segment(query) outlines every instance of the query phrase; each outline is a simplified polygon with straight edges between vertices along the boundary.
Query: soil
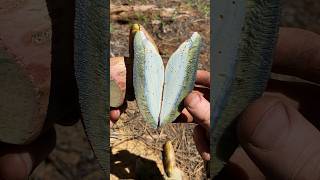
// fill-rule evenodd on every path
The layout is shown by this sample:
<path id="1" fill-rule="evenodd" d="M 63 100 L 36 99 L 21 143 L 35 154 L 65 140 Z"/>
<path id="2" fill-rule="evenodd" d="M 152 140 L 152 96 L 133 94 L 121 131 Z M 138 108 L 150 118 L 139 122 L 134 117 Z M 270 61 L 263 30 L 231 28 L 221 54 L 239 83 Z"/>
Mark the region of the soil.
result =
<path id="1" fill-rule="evenodd" d="M 142 120 L 135 102 L 128 102 L 128 108 L 111 131 L 111 179 L 128 179 L 136 176 L 141 168 L 145 170 L 149 168 L 153 171 L 150 176 L 162 174 L 161 154 L 162 144 L 168 139 L 172 139 L 176 153 L 177 165 L 185 174 L 187 179 L 202 179 L 204 174 L 202 161 L 195 148 L 192 138 L 193 124 L 171 124 L 159 131 L 154 130 Z M 132 16 L 127 16 L 111 18 L 111 53 L 115 56 L 128 56 L 128 40 L 129 26 L 135 22 L 141 23 L 153 36 L 160 50 L 165 62 L 179 44 L 189 37 L 192 31 L 198 31 L 204 39 L 204 44 L 202 49 L 199 68 L 209 70 L 210 65 L 209 56 L 210 30 L 208 12 L 208 1 L 194 0 L 179 1 L 175 0 L 162 0 L 158 1 L 146 0 L 135 2 L 131 0 L 113 0 L 110 4 L 116 6 L 134 6 L 153 5 L 157 10 L 150 10 L 143 12 L 136 11 Z M 79 122 L 72 126 L 65 126 L 55 125 L 57 136 L 57 143 L 56 147 L 49 157 L 34 170 L 30 179 L 105 179 L 104 175 L 98 165 L 90 148 L 81 123 Z M 298 0 L 294 1 L 284 0 L 281 23 L 283 26 L 298 27 L 320 33 L 320 4 L 318 0 Z M 14 11 L 18 12 L 24 8 L 28 10 L 22 14 L 12 14 L 12 19 L 18 19 L 23 16 L 28 16 L 28 12 L 46 9 L 45 1 L 25 0 L 1 0 L 0 5 L 0 17 L 7 15 Z M 48 16 L 43 23 L 28 40 L 24 47 L 20 47 L 23 51 L 36 45 L 43 46 L 47 55 L 40 55 L 48 58 L 50 51 L 50 29 L 47 29 L 49 22 Z M 1 25 L 8 23 L 8 19 L 0 18 Z M 10 31 L 18 33 L 18 29 L 11 29 Z M 17 36 L 18 40 L 24 40 L 22 36 Z M 165 13 L 173 13 L 174 16 L 169 16 Z"/>

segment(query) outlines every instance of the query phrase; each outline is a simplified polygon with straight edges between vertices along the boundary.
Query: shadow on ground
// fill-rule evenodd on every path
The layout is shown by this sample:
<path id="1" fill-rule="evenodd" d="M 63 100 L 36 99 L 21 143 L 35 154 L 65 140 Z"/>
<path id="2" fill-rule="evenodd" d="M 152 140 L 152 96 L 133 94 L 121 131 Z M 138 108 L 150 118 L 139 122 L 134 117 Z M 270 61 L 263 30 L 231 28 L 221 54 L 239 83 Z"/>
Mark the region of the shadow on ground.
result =
<path id="1" fill-rule="evenodd" d="M 110 160 L 111 160 L 110 164 L 111 170 L 110 168 L 110 173 L 120 179 L 146 179 L 163 180 L 162 175 L 155 161 L 152 161 L 133 154 L 126 150 L 121 150 L 115 154 L 111 154 Z"/>

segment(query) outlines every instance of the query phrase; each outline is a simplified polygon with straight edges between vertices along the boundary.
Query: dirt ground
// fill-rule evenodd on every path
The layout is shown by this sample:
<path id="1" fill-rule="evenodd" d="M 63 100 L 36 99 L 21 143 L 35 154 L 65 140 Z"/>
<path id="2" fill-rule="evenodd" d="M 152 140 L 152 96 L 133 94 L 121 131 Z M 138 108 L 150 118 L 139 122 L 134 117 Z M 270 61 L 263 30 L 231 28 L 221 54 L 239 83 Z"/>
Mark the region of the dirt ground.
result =
<path id="1" fill-rule="evenodd" d="M 177 165 L 185 174 L 188 179 L 202 179 L 204 174 L 202 161 L 195 148 L 192 138 L 192 130 L 195 125 L 179 124 L 172 124 L 158 131 L 151 128 L 142 119 L 134 102 L 129 102 L 127 110 L 111 131 L 111 179 L 131 179 L 140 175 L 142 171 L 147 174 L 149 179 L 155 176 L 163 173 L 161 162 L 161 153 L 162 145 L 167 139 L 171 139 L 175 148 L 177 159 Z M 158 1 L 146 0 L 136 2 L 131 0 L 113 0 L 110 4 L 111 7 L 118 8 L 125 6 L 145 7 L 134 11 L 124 11 L 124 13 L 113 13 L 111 8 L 111 53 L 115 56 L 128 56 L 128 38 L 129 26 L 134 22 L 140 22 L 153 35 L 157 44 L 160 48 L 162 57 L 166 61 L 170 55 L 178 46 L 182 42 L 187 39 L 192 31 L 198 31 L 204 39 L 204 43 L 201 54 L 199 69 L 209 70 L 210 63 L 209 58 L 209 40 L 210 34 L 208 1 L 202 0 L 185 0 L 181 1 L 173 0 L 162 0 Z M 79 122 L 73 126 L 64 126 L 56 125 L 57 143 L 56 147 L 46 160 L 39 165 L 34 171 L 30 179 L 67 179 L 105 179 L 103 172 L 100 170 L 88 143 L 81 123 Z M 315 32 L 320 33 L 320 2 L 317 0 L 299 0 L 293 1 L 287 0 L 283 0 L 283 6 L 281 24 L 285 26 L 304 28 Z M 0 0 L 0 15 L 14 9 L 21 8 L 32 0 Z M 38 1 L 37 7 L 46 8 L 44 1 Z M 50 45 L 50 38 L 44 38 L 44 44 Z M 150 173 L 145 169 L 150 169 Z"/>

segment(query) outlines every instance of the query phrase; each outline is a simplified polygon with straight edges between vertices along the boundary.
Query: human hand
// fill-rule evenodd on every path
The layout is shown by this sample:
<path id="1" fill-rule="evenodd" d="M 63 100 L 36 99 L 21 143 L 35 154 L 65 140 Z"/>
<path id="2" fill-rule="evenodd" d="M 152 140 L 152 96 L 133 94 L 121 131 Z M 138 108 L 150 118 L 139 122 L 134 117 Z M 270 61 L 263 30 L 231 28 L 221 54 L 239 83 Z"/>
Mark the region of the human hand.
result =
<path id="1" fill-rule="evenodd" d="M 290 176 L 299 178 L 304 176 L 310 178 L 310 175 L 319 176 L 313 168 L 319 168 L 319 160 L 310 158 L 313 157 L 320 159 L 319 154 L 320 145 L 317 141 L 320 137 L 318 130 L 308 122 L 310 121 L 319 126 L 319 111 L 316 104 L 320 99 L 319 88 L 309 84 L 301 83 L 291 83 L 273 80 L 269 80 L 267 91 L 264 96 L 249 106 L 242 116 L 239 123 L 238 134 L 240 142 L 245 151 L 241 148 L 237 149 L 225 170 L 229 176 L 263 178 L 264 175 L 269 177 L 286 178 Z M 294 75 L 318 83 L 320 82 L 320 75 L 319 71 L 320 61 L 320 36 L 313 33 L 296 29 L 281 28 L 280 34 L 277 46 L 276 55 L 272 71 L 289 75 Z M 209 141 L 210 117 L 209 88 L 210 86 L 210 76 L 208 72 L 198 71 L 196 83 L 208 88 L 195 88 L 195 91 L 186 97 L 184 102 L 186 107 L 176 121 L 194 122 L 198 123 L 194 132 L 194 138 L 198 151 L 204 160 L 210 160 Z M 276 142 L 277 145 L 281 145 L 281 149 L 257 149 L 256 145 Z M 268 133 L 261 139 L 256 140 L 255 132 L 266 133 L 261 130 L 255 131 L 259 127 L 265 129 L 269 128 L 271 134 Z M 276 138 L 284 127 L 289 135 L 285 138 Z M 269 124 L 261 126 L 262 119 L 267 119 Z M 119 117 L 120 111 L 114 111 L 113 117 Z M 296 157 L 300 157 L 304 162 L 300 161 L 292 162 Z M 272 110 L 276 113 L 265 113 Z M 275 114 L 276 118 L 268 117 Z M 281 116 L 283 121 L 277 121 Z M 309 163 L 305 165 L 309 157 Z M 312 146 L 305 146 L 310 143 Z M 276 112 L 281 112 L 277 116 Z M 306 151 L 300 155 L 297 154 Z M 301 168 L 298 173 L 299 166 Z"/>
<path id="2" fill-rule="evenodd" d="M 238 123 L 238 137 L 242 148 L 238 148 L 231 158 L 229 163 L 222 174 L 223 178 L 264 179 L 265 177 L 273 179 L 320 179 L 320 134 L 319 130 L 320 125 L 319 121 L 320 117 L 319 105 L 320 99 L 320 89 L 319 85 L 302 82 L 290 82 L 271 79 L 268 84 L 267 91 L 264 95 L 249 106 L 242 115 Z M 288 28 L 281 28 L 279 37 L 272 71 L 279 73 L 296 76 L 319 84 L 320 80 L 320 36 L 314 33 L 298 29 Z"/>
<path id="3" fill-rule="evenodd" d="M 238 148 L 231 158 L 229 163 L 221 175 L 222 177 L 250 179 L 264 179 L 265 176 L 278 179 L 286 179 L 290 178 L 299 179 L 316 179 L 320 177 L 320 142 L 319 124 L 320 113 L 318 103 L 320 99 L 320 87 L 312 84 L 281 81 L 272 79 L 268 83 L 267 92 L 262 97 L 250 105 L 248 107 L 242 115 L 238 124 L 238 136 L 240 143 L 243 148 Z M 320 83 L 320 36 L 316 34 L 302 30 L 289 28 L 282 28 L 280 34 L 277 46 L 275 59 L 272 71 L 289 75 L 294 75 L 316 83 Z M 185 100 L 185 106 L 188 111 L 183 110 L 184 121 L 191 122 L 193 120 L 199 124 L 196 128 L 194 136 L 197 148 L 203 159 L 210 160 L 209 147 L 209 141 L 206 135 L 209 133 L 208 128 L 210 124 L 210 103 L 198 93 L 192 92 Z"/>
<path id="4" fill-rule="evenodd" d="M 177 118 L 176 122 L 179 121 L 190 122 L 194 122 L 198 124 L 194 130 L 194 139 L 196 147 L 201 156 L 204 160 L 209 161 L 210 159 L 210 142 L 209 138 L 210 126 L 210 104 L 209 100 L 210 96 L 210 72 L 198 70 L 200 71 L 197 71 L 196 84 L 194 91 L 187 96 L 184 101 L 185 109 L 183 109 L 182 114 Z"/>

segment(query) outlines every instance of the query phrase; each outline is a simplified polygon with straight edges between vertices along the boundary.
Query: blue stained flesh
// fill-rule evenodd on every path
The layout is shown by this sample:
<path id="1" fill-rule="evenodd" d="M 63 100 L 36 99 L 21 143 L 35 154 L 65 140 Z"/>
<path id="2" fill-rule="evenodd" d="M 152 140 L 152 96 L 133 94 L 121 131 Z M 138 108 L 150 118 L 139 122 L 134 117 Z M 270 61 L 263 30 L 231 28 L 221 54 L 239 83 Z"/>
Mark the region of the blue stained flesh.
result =
<path id="1" fill-rule="evenodd" d="M 171 122 L 179 115 L 178 108 L 180 104 L 188 93 L 192 91 L 194 85 L 198 61 L 200 45 L 200 36 L 198 33 L 194 33 L 190 39 L 181 44 L 177 50 L 172 55 L 169 60 L 165 72 L 161 57 L 154 46 L 146 37 L 142 31 L 138 31 L 135 36 L 134 41 L 134 72 L 133 72 L 135 92 L 138 106 L 145 119 L 150 122 L 154 127 L 158 127 L 168 122 Z"/>
<path id="2" fill-rule="evenodd" d="M 146 40 L 145 45 L 146 43 L 145 56 L 145 83 L 146 87 L 145 90 L 145 94 L 148 94 L 147 99 L 147 103 L 152 116 L 155 121 L 158 121 L 159 113 L 160 115 L 161 104 L 162 94 L 164 79 L 164 66 L 161 57 L 151 43 L 145 39 Z"/>
<path id="3" fill-rule="evenodd" d="M 133 77 L 135 93 L 136 98 L 138 106 L 144 117 L 147 120 L 155 127 L 158 125 L 158 118 L 160 113 L 162 93 L 164 80 L 164 66 L 161 57 L 155 48 L 150 41 L 149 42 L 143 32 L 139 31 L 135 34 L 134 45 L 134 62 Z"/>
<path id="4" fill-rule="evenodd" d="M 163 95 L 163 100 L 161 112 L 160 117 L 160 124 L 162 124 L 173 110 L 175 109 L 179 100 L 179 97 L 182 90 L 185 86 L 184 82 L 186 74 L 187 74 L 186 70 L 185 70 L 187 66 L 188 65 L 186 61 L 188 54 L 188 50 L 191 46 L 189 42 L 184 42 L 172 55 L 170 58 L 166 67 L 165 74 L 165 81 Z"/>

